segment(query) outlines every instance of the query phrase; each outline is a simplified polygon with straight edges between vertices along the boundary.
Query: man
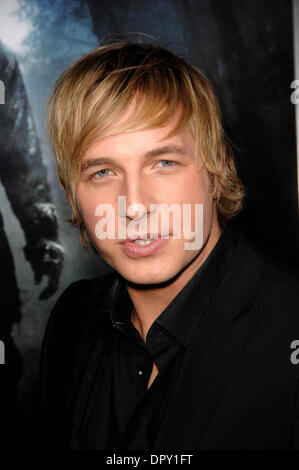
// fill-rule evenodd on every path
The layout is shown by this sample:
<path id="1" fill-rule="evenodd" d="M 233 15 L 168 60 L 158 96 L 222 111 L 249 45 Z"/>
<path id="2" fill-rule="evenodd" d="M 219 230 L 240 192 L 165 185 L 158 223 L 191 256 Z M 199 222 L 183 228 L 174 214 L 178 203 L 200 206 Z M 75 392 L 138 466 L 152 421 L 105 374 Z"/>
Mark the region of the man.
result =
<path id="1" fill-rule="evenodd" d="M 82 243 L 91 245 L 116 272 L 96 279 L 79 281 L 70 286 L 59 299 L 50 318 L 43 344 L 41 366 L 41 390 L 46 432 L 44 445 L 74 449 L 230 449 L 295 448 L 299 446 L 297 389 L 299 369 L 296 365 L 296 342 L 299 338 L 299 305 L 298 282 L 288 274 L 280 271 L 255 250 L 230 220 L 241 209 L 244 191 L 236 172 L 232 153 L 224 135 L 217 101 L 206 78 L 185 60 L 162 48 L 128 42 L 121 42 L 100 47 L 89 53 L 68 68 L 57 82 L 50 101 L 49 122 L 59 179 L 70 203 L 73 223 L 80 227 Z M 165 207 L 169 209 L 168 225 L 163 222 Z M 158 224 L 152 229 L 152 221 L 158 213 Z"/>

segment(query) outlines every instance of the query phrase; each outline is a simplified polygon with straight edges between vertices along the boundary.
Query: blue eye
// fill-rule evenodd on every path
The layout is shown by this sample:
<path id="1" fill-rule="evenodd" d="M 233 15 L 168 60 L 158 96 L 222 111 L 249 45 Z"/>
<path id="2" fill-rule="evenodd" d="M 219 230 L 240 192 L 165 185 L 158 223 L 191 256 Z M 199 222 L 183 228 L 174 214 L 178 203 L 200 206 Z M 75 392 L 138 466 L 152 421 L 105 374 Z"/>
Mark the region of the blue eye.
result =
<path id="1" fill-rule="evenodd" d="M 161 160 L 160 162 L 166 163 L 166 167 L 169 167 L 174 166 L 172 164 L 176 163 L 175 162 L 171 160 Z M 169 165 L 170 162 L 171 165 Z"/>
<path id="2" fill-rule="evenodd" d="M 111 170 L 105 169 L 101 169 L 103 170 L 99 170 L 95 175 L 96 176 L 102 177 L 107 176 L 109 175 L 102 173 L 104 172 L 108 172 Z"/>

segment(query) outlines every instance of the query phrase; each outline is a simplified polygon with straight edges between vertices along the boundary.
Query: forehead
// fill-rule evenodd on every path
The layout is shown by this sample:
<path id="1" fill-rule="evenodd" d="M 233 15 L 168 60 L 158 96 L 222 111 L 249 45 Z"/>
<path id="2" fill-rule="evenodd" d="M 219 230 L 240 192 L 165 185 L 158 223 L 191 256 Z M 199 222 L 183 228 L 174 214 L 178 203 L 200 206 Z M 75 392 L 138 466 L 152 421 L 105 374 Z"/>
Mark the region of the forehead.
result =
<path id="1" fill-rule="evenodd" d="M 82 160 L 88 157 L 99 150 L 104 149 L 111 151 L 119 151 L 124 154 L 127 149 L 133 149 L 143 151 L 149 150 L 153 147 L 163 144 L 178 145 L 191 149 L 193 142 L 193 138 L 188 125 L 186 125 L 184 118 L 184 113 L 181 106 L 177 110 L 169 116 L 168 111 L 165 107 L 161 109 L 156 114 L 151 114 L 150 109 L 147 105 L 147 100 L 141 101 L 134 99 L 130 103 L 125 110 L 116 117 L 94 141 L 86 150 L 83 155 Z"/>
<path id="2" fill-rule="evenodd" d="M 193 155 L 194 151 L 194 141 L 190 131 L 186 128 L 180 129 L 170 136 L 169 135 L 174 128 L 173 121 L 163 126 L 146 129 L 134 130 L 130 130 L 118 133 L 113 133 L 105 137 L 100 138 L 93 143 L 87 150 L 82 157 L 82 161 L 92 158 L 107 157 L 128 157 L 131 159 L 139 157 L 154 157 L 164 153 L 180 155 Z"/>

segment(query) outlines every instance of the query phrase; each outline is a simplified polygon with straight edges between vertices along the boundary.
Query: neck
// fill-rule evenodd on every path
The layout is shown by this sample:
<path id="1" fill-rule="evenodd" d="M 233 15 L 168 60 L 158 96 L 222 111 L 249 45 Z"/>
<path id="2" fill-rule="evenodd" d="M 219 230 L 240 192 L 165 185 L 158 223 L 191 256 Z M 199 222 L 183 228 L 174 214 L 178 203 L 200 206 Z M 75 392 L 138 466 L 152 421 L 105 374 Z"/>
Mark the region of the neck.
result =
<path id="1" fill-rule="evenodd" d="M 198 255 L 182 272 L 169 282 L 161 284 L 148 286 L 143 286 L 131 284 L 127 284 L 127 290 L 134 306 L 131 316 L 131 321 L 142 337 L 145 342 L 146 337 L 151 325 L 187 283 L 204 262 L 214 247 L 218 240 L 222 230 L 217 222 L 216 227 L 212 229 L 204 246 Z"/>

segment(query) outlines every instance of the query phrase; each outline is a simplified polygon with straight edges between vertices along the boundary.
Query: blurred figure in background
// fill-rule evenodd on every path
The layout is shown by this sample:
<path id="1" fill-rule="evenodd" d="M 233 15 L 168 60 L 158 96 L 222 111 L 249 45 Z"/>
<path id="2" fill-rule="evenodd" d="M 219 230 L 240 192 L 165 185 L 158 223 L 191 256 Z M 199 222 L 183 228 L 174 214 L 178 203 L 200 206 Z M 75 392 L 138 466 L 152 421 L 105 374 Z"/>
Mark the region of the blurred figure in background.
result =
<path id="1" fill-rule="evenodd" d="M 55 208 L 52 203 L 49 185 L 47 181 L 46 168 L 43 162 L 39 143 L 33 122 L 32 115 L 22 77 L 15 57 L 0 41 L 0 78 L 5 88 L 5 103 L 0 105 L 0 178 L 13 211 L 23 230 L 26 242 L 24 249 L 25 258 L 30 264 L 34 273 L 35 284 L 39 284 L 44 275 L 48 277 L 48 285 L 39 296 L 40 300 L 48 298 L 57 290 L 62 267 L 64 250 L 58 242 L 58 228 Z M 21 321 L 21 301 L 16 279 L 14 263 L 7 237 L 4 230 L 3 219 L 0 212 L 0 257 L 1 261 L 0 280 L 0 339 L 5 344 L 5 365 L 1 366 L 0 384 L 1 448 L 14 447 L 20 438 L 18 429 L 21 422 L 18 401 L 18 385 L 23 369 L 23 359 L 11 337 L 12 325 Z"/>

